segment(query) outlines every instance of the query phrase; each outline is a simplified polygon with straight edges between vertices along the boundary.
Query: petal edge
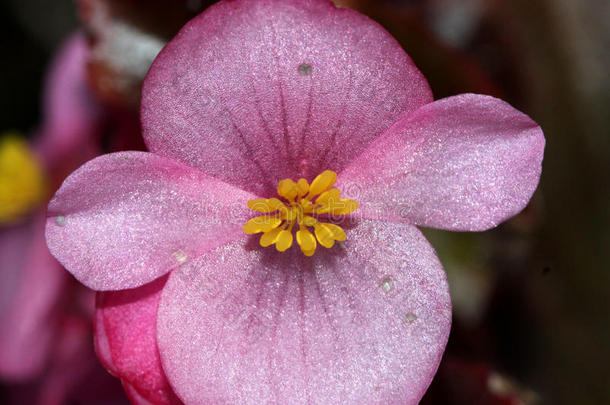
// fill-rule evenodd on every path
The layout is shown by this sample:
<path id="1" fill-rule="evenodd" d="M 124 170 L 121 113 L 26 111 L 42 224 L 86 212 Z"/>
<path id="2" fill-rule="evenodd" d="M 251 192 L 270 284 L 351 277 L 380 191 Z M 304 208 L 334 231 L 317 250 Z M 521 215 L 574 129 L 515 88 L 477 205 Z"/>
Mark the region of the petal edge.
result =
<path id="1" fill-rule="evenodd" d="M 545 142 L 541 128 L 530 118 L 503 101 L 489 96 L 465 94 L 436 101 L 404 117 L 373 144 L 339 176 L 343 187 L 356 187 L 361 192 L 356 198 L 361 204 L 359 214 L 369 218 L 411 223 L 422 226 L 459 231 L 479 231 L 489 229 L 520 212 L 528 203 L 539 182 Z"/>

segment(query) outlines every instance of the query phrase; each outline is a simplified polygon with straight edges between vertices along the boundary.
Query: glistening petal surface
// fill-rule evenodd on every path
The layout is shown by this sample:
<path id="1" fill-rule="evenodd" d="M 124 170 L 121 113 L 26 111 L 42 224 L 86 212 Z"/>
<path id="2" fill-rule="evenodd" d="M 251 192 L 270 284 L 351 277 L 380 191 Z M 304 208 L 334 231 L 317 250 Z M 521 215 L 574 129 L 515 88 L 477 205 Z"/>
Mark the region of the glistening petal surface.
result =
<path id="1" fill-rule="evenodd" d="M 145 140 L 151 151 L 186 163 L 223 180 L 260 195 L 272 195 L 277 182 L 284 178 L 313 177 L 325 169 L 340 170 L 403 113 L 432 101 L 428 84 L 398 43 L 379 24 L 352 10 L 336 7 L 328 0 L 278 0 L 256 1 L 237 0 L 220 2 L 187 24 L 157 57 L 145 80 L 142 97 L 142 120 Z"/>
<path id="2" fill-rule="evenodd" d="M 82 283 L 95 290 L 115 290 L 137 287 L 155 279 L 181 264 L 206 251 L 243 236 L 242 226 L 248 217 L 247 200 L 252 199 L 252 195 L 206 175 L 197 170 L 162 157 L 142 152 L 123 152 L 102 156 L 87 163 L 68 177 L 49 204 L 46 233 L 48 246 L 55 257 Z"/>
<path id="3" fill-rule="evenodd" d="M 339 175 L 339 187 L 358 189 L 354 198 L 360 203 L 359 214 L 367 218 L 385 219 L 393 221 L 403 221 L 423 226 L 462 231 L 472 231 L 489 229 L 521 211 L 529 201 L 539 182 L 545 141 L 540 127 L 526 115 L 518 111 L 505 102 L 489 96 L 466 94 L 440 100 L 425 106 L 404 117 Z"/>
<path id="4" fill-rule="evenodd" d="M 108 350 L 110 356 L 113 372 L 122 380 L 124 385 L 129 386 L 128 394 L 158 405 L 180 404 L 169 385 L 162 369 L 156 342 L 156 324 L 158 304 L 162 289 L 166 282 L 167 277 L 163 277 L 144 286 L 135 289 L 100 293 L 97 305 L 97 314 L 103 322 Z"/>
<path id="5" fill-rule="evenodd" d="M 161 298 L 158 321 L 158 343 L 164 370 L 173 388 L 186 404 L 291 404 L 310 403 L 417 404 L 436 371 L 448 337 L 451 316 L 450 301 L 445 274 L 432 248 L 416 228 L 410 225 L 363 221 L 349 228 L 347 240 L 331 249 L 322 249 L 312 257 L 305 257 L 295 248 L 281 254 L 256 247 L 256 241 L 239 241 L 217 249 L 171 273 Z"/>

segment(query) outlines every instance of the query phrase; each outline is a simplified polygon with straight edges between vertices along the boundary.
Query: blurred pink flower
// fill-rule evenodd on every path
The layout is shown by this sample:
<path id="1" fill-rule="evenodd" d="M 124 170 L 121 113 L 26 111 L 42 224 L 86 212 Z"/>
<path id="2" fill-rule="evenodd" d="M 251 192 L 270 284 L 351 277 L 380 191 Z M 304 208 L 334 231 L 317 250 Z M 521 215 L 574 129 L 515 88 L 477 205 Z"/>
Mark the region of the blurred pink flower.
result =
<path id="1" fill-rule="evenodd" d="M 58 169 L 68 166 L 75 167 L 101 153 L 99 140 L 102 130 L 103 108 L 92 95 L 88 88 L 86 73 L 86 66 L 88 54 L 86 39 L 82 33 L 76 33 L 71 36 L 62 47 L 52 62 L 45 82 L 43 101 L 43 123 L 35 137 L 34 146 L 41 158 L 43 164 L 51 173 L 56 181 L 61 181 L 63 177 Z"/>
<path id="2" fill-rule="evenodd" d="M 35 389 L 26 392 L 30 402 L 47 405 L 62 404 L 74 398 L 77 385 L 95 372 L 95 358 L 90 347 L 91 331 L 90 318 L 93 314 L 94 297 L 91 291 L 75 283 L 71 279 L 47 249 L 44 235 L 46 198 L 37 211 L 21 222 L 0 228 L 0 351 L 0 379 L 13 384 L 24 384 Z M 85 71 L 87 45 L 82 34 L 74 34 L 65 43 L 53 61 L 46 81 L 43 124 L 34 139 L 32 148 L 40 161 L 51 186 L 59 185 L 65 174 L 100 153 L 99 140 L 102 129 L 103 111 L 87 90 Z M 26 401 L 20 391 L 14 399 L 18 404 Z M 96 383 L 103 384 L 103 380 L 96 379 Z"/>
<path id="3" fill-rule="evenodd" d="M 44 234 L 42 230 L 44 226 L 44 215 L 37 215 L 23 224 L 6 228 L 0 229 L 0 247 L 2 267 L 0 274 L 1 282 L 0 320 L 3 326 L 0 332 L 0 378 L 12 380 L 26 379 L 41 372 L 46 362 L 56 327 L 55 305 L 58 300 L 66 278 L 61 267 L 45 247 Z"/>
<path id="4" fill-rule="evenodd" d="M 48 355 L 49 345 L 57 325 L 49 325 L 57 320 L 50 314 L 55 311 L 62 290 L 68 279 L 59 264 L 48 251 L 44 237 L 44 206 L 40 206 L 40 211 L 21 224 L 1 229 L 2 268 L 3 290 L 0 317 L 4 326 L 0 334 L 0 373 L 4 376 L 16 378 L 26 377 L 40 372 Z M 77 166 L 97 155 L 96 142 L 91 141 L 99 123 L 100 109 L 86 92 L 85 73 L 86 44 L 82 35 L 74 35 L 63 47 L 52 64 L 46 84 L 46 98 L 44 104 L 45 119 L 43 127 L 35 139 L 34 148 L 52 183 L 62 181 L 51 168 L 66 164 L 64 159 L 74 156 L 78 159 Z"/>
<path id="5" fill-rule="evenodd" d="M 434 101 L 426 80 L 398 44 L 386 31 L 365 16 L 323 0 L 249 1 L 220 2 L 187 24 L 157 57 L 144 83 L 141 114 L 144 136 L 150 152 L 125 152 L 102 156 L 82 166 L 66 180 L 49 205 L 46 233 L 49 249 L 77 279 L 92 289 L 105 292 L 99 295 L 96 330 L 98 356 L 123 382 L 134 403 L 179 403 L 174 393 L 185 403 L 417 403 L 434 377 L 450 330 L 451 308 L 445 274 L 434 252 L 415 225 L 465 231 L 488 229 L 520 211 L 528 203 L 539 179 L 545 138 L 536 123 L 498 98 L 470 94 Z M 248 200 L 273 197 L 277 181 L 287 178 L 311 178 L 326 169 L 339 172 L 338 185 L 360 203 L 360 210 L 346 220 L 347 240 L 332 249 L 321 249 L 308 258 L 294 248 L 283 253 L 261 248 L 243 233 L 242 226 L 249 219 Z"/>

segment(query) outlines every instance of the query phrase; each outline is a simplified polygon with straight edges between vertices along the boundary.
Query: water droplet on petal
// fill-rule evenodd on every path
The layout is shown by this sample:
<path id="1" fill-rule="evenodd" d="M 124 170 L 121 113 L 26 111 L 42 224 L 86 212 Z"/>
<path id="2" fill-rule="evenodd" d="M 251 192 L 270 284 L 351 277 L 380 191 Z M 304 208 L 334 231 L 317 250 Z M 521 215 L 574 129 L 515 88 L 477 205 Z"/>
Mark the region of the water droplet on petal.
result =
<path id="1" fill-rule="evenodd" d="M 387 293 L 388 293 L 393 290 L 394 284 L 393 279 L 389 277 L 385 277 L 380 281 L 379 285 L 382 290 Z"/>
<path id="2" fill-rule="evenodd" d="M 405 321 L 409 324 L 411 324 L 417 320 L 417 316 L 414 313 L 410 312 L 405 315 Z"/>
<path id="3" fill-rule="evenodd" d="M 298 71 L 301 76 L 310 76 L 312 72 L 312 68 L 313 69 L 311 65 L 304 63 L 300 65 L 299 64 Z"/>
<path id="4" fill-rule="evenodd" d="M 180 264 L 184 263 L 187 259 L 187 255 L 186 254 L 182 249 L 178 250 L 172 254 L 172 257 Z"/>
<path id="5" fill-rule="evenodd" d="M 66 217 L 62 215 L 59 215 L 55 217 L 55 221 L 56 225 L 60 226 L 64 226 L 66 223 Z"/>

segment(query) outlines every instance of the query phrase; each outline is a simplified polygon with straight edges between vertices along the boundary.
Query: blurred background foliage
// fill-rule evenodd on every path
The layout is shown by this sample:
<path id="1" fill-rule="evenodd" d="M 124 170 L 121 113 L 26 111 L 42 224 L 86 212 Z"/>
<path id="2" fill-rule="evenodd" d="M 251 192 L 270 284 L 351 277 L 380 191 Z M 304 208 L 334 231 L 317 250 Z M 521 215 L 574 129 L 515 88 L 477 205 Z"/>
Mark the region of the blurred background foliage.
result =
<path id="1" fill-rule="evenodd" d="M 610 77 L 610 2 L 601 0 L 342 0 L 335 3 L 359 10 L 380 23 L 396 37 L 428 79 L 436 98 L 467 92 L 484 93 L 501 97 L 536 120 L 544 128 L 547 144 L 541 184 L 530 205 L 523 213 L 494 230 L 473 235 L 426 231 L 447 269 L 454 305 L 454 323 L 446 354 L 423 404 L 610 404 L 610 375 L 607 370 L 610 359 L 610 306 L 607 301 L 610 288 L 609 191 Z M 84 27 L 92 50 L 88 67 L 89 84 L 98 98 L 112 108 L 136 115 L 141 81 L 158 50 L 189 19 L 212 2 L 197 0 L 80 0 L 76 4 L 69 0 L 4 0 L 0 5 L 3 17 L 0 73 L 0 130 L 32 134 L 42 120 L 40 104 L 44 70 L 62 40 L 79 27 Z"/>

